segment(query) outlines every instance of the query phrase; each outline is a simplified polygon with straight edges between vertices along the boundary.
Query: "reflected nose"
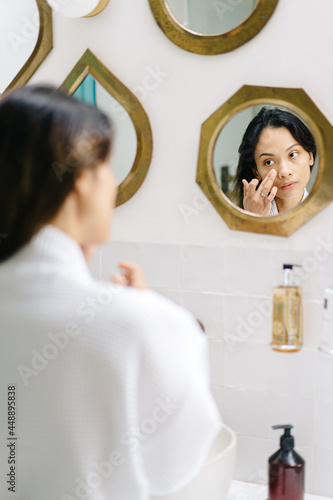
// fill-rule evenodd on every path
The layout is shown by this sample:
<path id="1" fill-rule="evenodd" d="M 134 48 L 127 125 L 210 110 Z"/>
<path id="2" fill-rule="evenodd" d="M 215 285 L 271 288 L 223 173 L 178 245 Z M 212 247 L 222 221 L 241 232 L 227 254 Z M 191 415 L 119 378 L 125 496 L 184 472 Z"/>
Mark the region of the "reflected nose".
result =
<path id="1" fill-rule="evenodd" d="M 291 171 L 287 163 L 288 162 L 281 161 L 279 165 L 278 171 L 277 174 L 279 178 L 283 178 L 289 176 L 291 173 Z"/>

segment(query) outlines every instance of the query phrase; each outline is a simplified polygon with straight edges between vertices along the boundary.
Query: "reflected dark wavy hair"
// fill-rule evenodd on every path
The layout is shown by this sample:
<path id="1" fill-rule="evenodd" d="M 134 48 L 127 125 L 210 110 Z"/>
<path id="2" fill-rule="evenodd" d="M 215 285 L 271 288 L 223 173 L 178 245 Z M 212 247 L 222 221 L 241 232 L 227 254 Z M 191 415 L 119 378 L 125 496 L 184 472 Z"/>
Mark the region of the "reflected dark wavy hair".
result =
<path id="1" fill-rule="evenodd" d="M 76 179 L 84 168 L 94 169 L 109 156 L 111 145 L 111 124 L 107 116 L 96 108 L 85 104 L 63 93 L 51 86 L 32 85 L 11 91 L 1 98 L 0 105 L 0 261 L 4 261 L 29 241 L 38 230 L 56 215 L 68 194 L 72 191 Z"/>
<path id="2" fill-rule="evenodd" d="M 276 108 L 270 109 L 263 107 L 257 115 L 252 120 L 249 124 L 245 132 L 241 143 L 238 150 L 239 155 L 239 159 L 233 186 L 227 195 L 237 206 L 243 208 L 243 197 L 244 191 L 242 179 L 246 179 L 249 183 L 255 176 L 253 170 L 257 169 L 254 157 L 256 145 L 263 130 L 268 127 L 273 128 L 279 128 L 283 127 L 287 128 L 296 141 L 309 153 L 313 153 L 314 162 L 316 157 L 316 144 L 312 133 L 300 118 L 290 112 Z"/>

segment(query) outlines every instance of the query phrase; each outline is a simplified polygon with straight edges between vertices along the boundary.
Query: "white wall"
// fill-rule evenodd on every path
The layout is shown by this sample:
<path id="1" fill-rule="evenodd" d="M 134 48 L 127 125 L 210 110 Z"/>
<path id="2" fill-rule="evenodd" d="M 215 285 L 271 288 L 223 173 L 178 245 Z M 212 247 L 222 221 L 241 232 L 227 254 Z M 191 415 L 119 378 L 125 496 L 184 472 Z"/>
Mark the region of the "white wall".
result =
<path id="1" fill-rule="evenodd" d="M 333 241 L 333 204 L 288 238 L 231 231 L 196 187 L 195 181 L 201 123 L 244 84 L 303 88 L 332 123 L 333 119 L 332 81 L 333 3 L 329 0 L 280 0 L 274 15 L 258 36 L 239 49 L 227 54 L 209 57 L 189 53 L 173 45 L 160 30 L 151 15 L 148 0 L 111 0 L 106 10 L 96 18 L 71 20 L 54 15 L 54 49 L 31 81 L 61 83 L 86 49 L 90 48 L 121 81 L 139 95 L 151 121 L 154 143 L 154 153 L 149 173 L 140 191 L 128 202 L 116 210 L 113 226 L 113 243 L 105 245 L 97 254 L 92 266 L 95 274 L 107 280 L 119 258 L 130 258 L 144 264 L 150 285 L 194 311 L 205 325 L 210 340 L 212 364 L 211 377 L 213 391 L 221 408 L 224 419 L 240 435 L 236 478 L 264 482 L 268 456 L 278 447 L 278 434 L 270 429 L 273 424 L 290 423 L 295 425 L 296 448 L 307 461 L 307 491 L 333 496 L 331 473 L 333 462 L 333 358 L 326 358 L 318 352 L 323 288 L 333 285 L 333 249 L 322 241 Z M 289 261 L 302 264 L 307 269 L 302 280 L 305 310 L 305 341 L 303 350 L 298 354 L 273 353 L 270 348 L 271 318 L 265 311 L 270 303 L 272 288 L 280 282 L 281 264 Z M 192 215 L 184 217 L 186 207 L 192 207 Z M 164 74 L 153 79 L 153 69 Z M 148 81 L 151 91 L 142 88 Z M 320 244 L 322 253 L 315 250 Z"/>

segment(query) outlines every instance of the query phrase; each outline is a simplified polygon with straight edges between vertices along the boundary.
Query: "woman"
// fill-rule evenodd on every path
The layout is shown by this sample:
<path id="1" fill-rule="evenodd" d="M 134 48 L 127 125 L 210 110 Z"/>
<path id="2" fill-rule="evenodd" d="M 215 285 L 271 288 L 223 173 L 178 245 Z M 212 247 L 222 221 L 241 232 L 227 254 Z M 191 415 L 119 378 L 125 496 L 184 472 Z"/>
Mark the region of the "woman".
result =
<path id="1" fill-rule="evenodd" d="M 251 121 L 246 130 L 239 148 L 239 160 L 236 173 L 235 183 L 230 194 L 231 199 L 239 206 L 249 212 L 263 216 L 277 215 L 293 208 L 305 199 L 308 195 L 306 188 L 316 156 L 316 145 L 312 133 L 300 119 L 291 113 L 277 108 L 271 109 L 263 107 L 255 118 Z"/>
<path id="2" fill-rule="evenodd" d="M 181 488 L 198 473 L 211 445 L 221 428 L 220 416 L 209 390 L 206 341 L 195 319 L 189 312 L 146 288 L 142 272 L 134 265 L 123 263 L 125 273 L 115 279 L 123 285 L 93 280 L 86 262 L 95 246 L 108 241 L 117 188 L 108 161 L 111 144 L 111 127 L 107 117 L 98 110 L 47 87 L 31 86 L 8 93 L 0 102 L 0 319 L 0 414 L 8 420 L 8 426 L 0 425 L 0 495 L 1 499 L 22 498 L 26 500 L 121 499 L 147 499 L 154 494 L 165 494 Z"/>

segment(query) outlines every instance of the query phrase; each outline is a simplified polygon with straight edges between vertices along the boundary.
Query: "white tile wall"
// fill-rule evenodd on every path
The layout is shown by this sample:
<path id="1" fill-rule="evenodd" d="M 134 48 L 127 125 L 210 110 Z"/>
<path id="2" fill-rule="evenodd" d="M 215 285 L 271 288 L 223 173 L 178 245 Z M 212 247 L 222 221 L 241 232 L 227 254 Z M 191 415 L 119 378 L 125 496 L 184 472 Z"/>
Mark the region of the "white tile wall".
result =
<path id="1" fill-rule="evenodd" d="M 260 249 L 256 248 L 246 248 L 246 252 L 244 252 L 244 247 L 229 248 L 227 247 L 225 251 L 225 272 L 223 279 L 226 285 L 225 288 L 229 294 L 246 295 L 262 295 L 266 296 L 271 293 L 272 283 L 272 254 L 271 250 Z M 265 268 L 265 272 L 261 271 Z"/>
<path id="2" fill-rule="evenodd" d="M 223 388 L 222 399 L 222 413 L 225 423 L 232 428 L 237 434 L 250 437 L 267 438 L 268 430 L 268 399 L 267 394 L 259 392 L 237 389 Z"/>
<path id="3" fill-rule="evenodd" d="M 258 297 L 246 296 L 226 295 L 224 298 L 224 319 L 223 323 L 224 331 L 224 337 L 226 342 L 239 341 L 251 342 L 265 344 L 271 343 L 272 305 L 271 297 Z"/>
<path id="4" fill-rule="evenodd" d="M 304 348 L 297 352 L 285 353 L 269 350 L 269 391 L 275 394 L 288 395 L 297 397 L 314 398 L 315 392 L 315 376 L 316 372 L 315 368 L 316 360 L 318 353 Z"/>
<path id="5" fill-rule="evenodd" d="M 255 344 L 246 342 L 236 343 L 232 344 L 230 342 L 224 350 L 224 383 L 225 387 L 240 389 L 244 389 L 262 392 L 268 392 L 268 357 L 270 353 L 269 347 L 265 345 Z"/>
<path id="6" fill-rule="evenodd" d="M 181 294 L 181 301 L 183 306 L 188 309 L 201 321 L 204 326 L 206 334 L 208 337 L 223 339 L 225 326 L 224 319 L 225 315 L 224 302 L 224 297 L 219 294 L 192 292 L 183 291 Z"/>
<path id="7" fill-rule="evenodd" d="M 181 255 L 180 248 L 174 245 L 146 244 L 142 244 L 141 253 L 141 263 L 146 272 L 146 276 L 148 285 L 153 288 L 180 289 L 181 283 Z"/>
<path id="8" fill-rule="evenodd" d="M 210 376 L 211 384 L 220 386 L 224 386 L 223 377 L 224 377 L 223 360 L 224 344 L 221 340 L 217 339 L 213 339 L 209 338 L 209 346 L 210 368 Z"/>
<path id="9" fill-rule="evenodd" d="M 324 448 L 328 449 L 333 450 L 333 421 L 332 417 L 333 413 L 333 399 L 326 399 L 318 398 L 316 403 L 315 426 L 315 445 L 320 448 Z"/>
<path id="10" fill-rule="evenodd" d="M 270 444 L 268 440 L 245 436 L 238 435 L 237 450 L 237 457 L 234 478 L 256 483 L 263 484 L 267 483 L 267 466 L 268 457 L 272 454 L 269 445 Z"/>
<path id="11" fill-rule="evenodd" d="M 227 288 L 224 264 L 224 249 L 217 247 L 195 246 L 186 246 L 182 248 L 182 288 L 188 291 L 211 292 L 224 292 Z"/>
<path id="12" fill-rule="evenodd" d="M 324 448 L 315 447 L 314 452 L 314 484 L 313 489 L 317 494 L 321 495 L 325 495 L 333 497 L 332 465 L 333 461 L 333 450 L 329 450 Z"/>
<path id="13" fill-rule="evenodd" d="M 317 356 L 316 373 L 316 394 L 318 398 L 324 398 L 328 399 L 333 400 L 333 356 L 323 353 L 319 352 Z"/>

